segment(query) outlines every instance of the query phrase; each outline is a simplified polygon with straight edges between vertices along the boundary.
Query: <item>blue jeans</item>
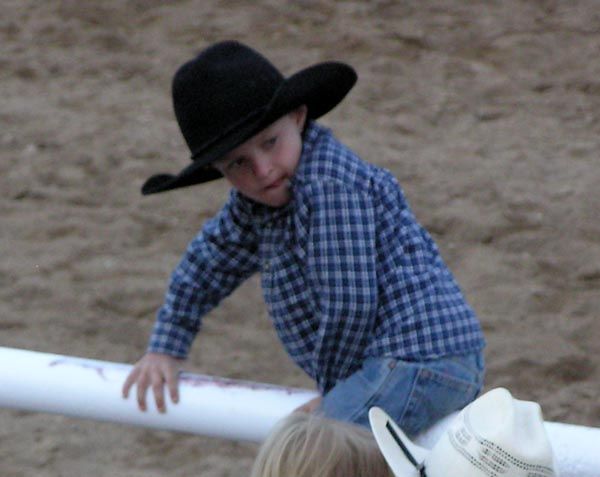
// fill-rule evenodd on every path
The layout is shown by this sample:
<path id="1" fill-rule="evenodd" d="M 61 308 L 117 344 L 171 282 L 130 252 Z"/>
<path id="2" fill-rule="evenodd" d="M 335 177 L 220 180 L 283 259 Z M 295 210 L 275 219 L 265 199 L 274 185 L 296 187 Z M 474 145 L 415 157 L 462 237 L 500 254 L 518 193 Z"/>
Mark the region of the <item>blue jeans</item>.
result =
<path id="1" fill-rule="evenodd" d="M 461 409 L 476 398 L 483 386 L 484 360 L 482 351 L 470 355 L 446 357 L 441 359 L 418 362 L 403 361 L 395 358 L 367 358 L 362 368 L 344 380 L 339 382 L 324 396 L 320 406 L 320 412 L 330 418 L 351 422 L 368 427 L 368 410 L 373 406 L 378 406 L 385 410 L 404 431 L 408 436 L 413 436 L 425 430 L 444 416 Z"/>

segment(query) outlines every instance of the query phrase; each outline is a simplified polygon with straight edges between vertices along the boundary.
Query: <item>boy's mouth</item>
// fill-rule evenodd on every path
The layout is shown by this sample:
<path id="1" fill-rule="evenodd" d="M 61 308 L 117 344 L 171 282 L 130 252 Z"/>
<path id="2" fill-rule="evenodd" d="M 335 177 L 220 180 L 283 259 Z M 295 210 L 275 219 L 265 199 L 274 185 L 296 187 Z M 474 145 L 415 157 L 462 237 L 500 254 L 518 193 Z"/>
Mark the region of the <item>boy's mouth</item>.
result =
<path id="1" fill-rule="evenodd" d="M 265 190 L 271 190 L 279 187 L 285 183 L 286 179 L 285 177 L 282 177 L 269 185 L 265 187 Z"/>

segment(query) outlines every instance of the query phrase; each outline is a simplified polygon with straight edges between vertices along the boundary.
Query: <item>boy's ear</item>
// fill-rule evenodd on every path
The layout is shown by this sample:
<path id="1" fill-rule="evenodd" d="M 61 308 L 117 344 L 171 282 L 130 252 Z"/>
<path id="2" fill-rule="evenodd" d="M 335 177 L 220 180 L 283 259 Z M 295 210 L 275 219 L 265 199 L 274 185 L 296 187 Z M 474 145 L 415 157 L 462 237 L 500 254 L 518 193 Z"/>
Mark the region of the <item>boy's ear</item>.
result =
<path id="1" fill-rule="evenodd" d="M 307 116 L 307 106 L 305 105 L 301 105 L 290 113 L 292 116 L 294 120 L 294 121 L 301 132 L 304 128 Z"/>

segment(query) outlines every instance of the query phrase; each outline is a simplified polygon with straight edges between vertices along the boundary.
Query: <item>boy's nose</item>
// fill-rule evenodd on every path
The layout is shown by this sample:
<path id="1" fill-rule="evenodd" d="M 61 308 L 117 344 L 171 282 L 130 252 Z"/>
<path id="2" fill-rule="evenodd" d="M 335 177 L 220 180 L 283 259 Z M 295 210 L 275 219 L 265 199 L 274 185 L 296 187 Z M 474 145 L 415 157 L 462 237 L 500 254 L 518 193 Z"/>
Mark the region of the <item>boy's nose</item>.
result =
<path id="1" fill-rule="evenodd" d="M 263 178 L 268 177 L 272 169 L 272 163 L 268 155 L 262 154 L 256 154 L 252 163 L 254 176 L 259 179 Z"/>

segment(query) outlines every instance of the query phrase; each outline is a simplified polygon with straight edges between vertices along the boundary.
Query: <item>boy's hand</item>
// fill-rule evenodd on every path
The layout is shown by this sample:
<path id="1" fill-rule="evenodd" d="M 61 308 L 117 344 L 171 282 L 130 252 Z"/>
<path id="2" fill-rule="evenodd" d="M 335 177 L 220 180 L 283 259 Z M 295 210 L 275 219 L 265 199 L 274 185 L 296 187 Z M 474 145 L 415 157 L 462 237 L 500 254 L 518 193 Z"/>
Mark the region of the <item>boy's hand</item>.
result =
<path id="1" fill-rule="evenodd" d="M 322 400 L 322 396 L 317 396 L 319 397 L 314 398 L 307 402 L 297 408 L 294 412 L 297 412 L 312 413 L 317 410 L 320 405 Z"/>
<path id="2" fill-rule="evenodd" d="M 146 408 L 146 391 L 151 386 L 159 413 L 165 413 L 166 409 L 164 393 L 164 387 L 166 383 L 173 404 L 179 401 L 178 384 L 179 360 L 168 355 L 156 353 L 148 353 L 138 361 L 124 383 L 122 390 L 123 397 L 127 399 L 131 387 L 136 383 L 137 391 L 137 398 L 139 409 L 145 412 Z"/>

